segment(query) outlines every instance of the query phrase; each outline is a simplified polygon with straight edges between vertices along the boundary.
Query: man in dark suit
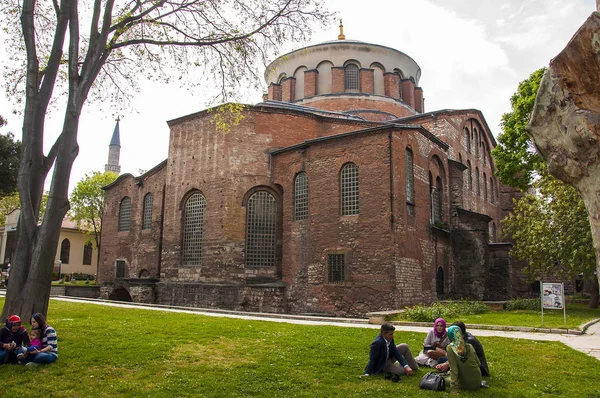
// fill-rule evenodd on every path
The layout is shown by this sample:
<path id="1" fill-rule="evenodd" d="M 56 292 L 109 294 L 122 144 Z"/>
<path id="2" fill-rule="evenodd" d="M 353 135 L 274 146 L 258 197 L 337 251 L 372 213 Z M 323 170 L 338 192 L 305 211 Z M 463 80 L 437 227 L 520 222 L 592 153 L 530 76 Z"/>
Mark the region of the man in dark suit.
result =
<path id="1" fill-rule="evenodd" d="M 402 375 L 405 374 L 410 376 L 418 366 L 407 344 L 401 344 L 396 346 L 393 339 L 395 327 L 388 323 L 381 325 L 381 331 L 379 335 L 371 344 L 370 348 L 369 361 L 364 371 L 365 376 L 374 375 L 381 373 L 390 373 Z"/>

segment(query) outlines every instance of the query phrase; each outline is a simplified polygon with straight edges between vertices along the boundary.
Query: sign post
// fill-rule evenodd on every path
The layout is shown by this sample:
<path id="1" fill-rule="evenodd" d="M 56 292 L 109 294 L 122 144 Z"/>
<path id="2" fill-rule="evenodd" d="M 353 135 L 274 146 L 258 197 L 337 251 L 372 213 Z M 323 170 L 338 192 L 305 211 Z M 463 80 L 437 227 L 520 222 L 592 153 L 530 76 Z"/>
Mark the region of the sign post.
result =
<path id="1" fill-rule="evenodd" d="M 566 304 L 564 298 L 564 283 L 541 283 L 542 287 L 541 291 L 542 297 L 541 296 L 542 306 L 542 325 L 543 327 L 544 309 L 563 309 L 564 324 L 566 327 Z"/>

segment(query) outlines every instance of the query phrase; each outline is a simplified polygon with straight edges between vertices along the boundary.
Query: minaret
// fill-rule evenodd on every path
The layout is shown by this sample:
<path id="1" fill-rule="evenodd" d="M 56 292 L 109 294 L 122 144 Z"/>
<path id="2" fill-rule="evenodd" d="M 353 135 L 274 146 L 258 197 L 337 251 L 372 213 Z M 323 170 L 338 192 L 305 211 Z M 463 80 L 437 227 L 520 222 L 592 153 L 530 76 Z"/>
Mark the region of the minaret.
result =
<path id="1" fill-rule="evenodd" d="M 345 40 L 345 36 L 343 32 L 343 26 L 342 19 L 340 19 L 340 24 L 339 26 L 340 30 L 340 34 L 338 36 L 338 40 Z"/>
<path id="2" fill-rule="evenodd" d="M 111 171 L 119 173 L 121 168 L 119 164 L 120 152 L 120 133 L 119 126 L 120 118 L 117 118 L 116 123 L 109 147 L 108 162 L 105 166 L 105 171 Z"/>

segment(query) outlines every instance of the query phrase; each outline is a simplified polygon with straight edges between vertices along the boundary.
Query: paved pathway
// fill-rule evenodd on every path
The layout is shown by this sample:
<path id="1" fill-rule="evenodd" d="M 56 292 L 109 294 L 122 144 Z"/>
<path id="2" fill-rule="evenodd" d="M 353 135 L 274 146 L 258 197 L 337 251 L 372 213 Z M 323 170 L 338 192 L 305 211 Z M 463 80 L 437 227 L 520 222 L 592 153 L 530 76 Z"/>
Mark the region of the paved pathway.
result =
<path id="1" fill-rule="evenodd" d="M 242 319 L 312 325 L 331 325 L 343 327 L 350 327 L 379 329 L 379 325 L 368 324 L 367 319 L 323 317 L 280 314 L 254 313 L 223 310 L 201 309 L 186 307 L 178 307 L 159 305 L 150 305 L 135 303 L 127 303 L 93 299 L 86 299 L 60 296 L 62 297 L 52 297 L 50 299 L 74 302 L 84 302 L 93 304 L 129 308 L 135 308 L 151 310 L 187 313 L 221 317 L 229 317 Z M 469 327 L 475 336 L 494 336 L 508 338 L 515 338 L 531 340 L 558 341 L 563 343 L 570 347 L 600 360 L 600 322 L 596 322 L 587 329 L 586 333 L 582 335 L 509 331 L 503 331 L 473 328 Z M 396 325 L 396 330 L 427 333 L 431 327 Z"/>

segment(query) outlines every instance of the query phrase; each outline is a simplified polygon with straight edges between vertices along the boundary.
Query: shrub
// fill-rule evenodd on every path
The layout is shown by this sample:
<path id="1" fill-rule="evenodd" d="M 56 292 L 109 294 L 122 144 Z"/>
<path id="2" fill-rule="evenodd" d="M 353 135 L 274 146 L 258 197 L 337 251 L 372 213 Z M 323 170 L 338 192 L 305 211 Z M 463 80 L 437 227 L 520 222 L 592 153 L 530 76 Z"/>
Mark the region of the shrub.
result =
<path id="1" fill-rule="evenodd" d="M 510 311 L 519 310 L 526 310 L 541 311 L 541 302 L 539 298 L 531 299 L 521 298 L 517 298 L 519 299 L 514 299 L 507 302 L 503 305 L 504 310 Z"/>
<path id="2" fill-rule="evenodd" d="M 442 303 L 436 302 L 430 305 L 416 305 L 405 309 L 404 318 L 411 321 L 420 322 L 434 322 L 436 319 L 441 317 L 446 319 L 459 317 L 461 315 L 468 315 L 479 314 L 487 312 L 488 310 L 487 306 L 482 302 L 465 300 L 457 302 L 453 301 Z"/>

